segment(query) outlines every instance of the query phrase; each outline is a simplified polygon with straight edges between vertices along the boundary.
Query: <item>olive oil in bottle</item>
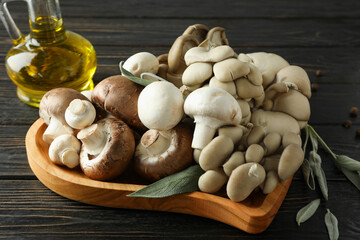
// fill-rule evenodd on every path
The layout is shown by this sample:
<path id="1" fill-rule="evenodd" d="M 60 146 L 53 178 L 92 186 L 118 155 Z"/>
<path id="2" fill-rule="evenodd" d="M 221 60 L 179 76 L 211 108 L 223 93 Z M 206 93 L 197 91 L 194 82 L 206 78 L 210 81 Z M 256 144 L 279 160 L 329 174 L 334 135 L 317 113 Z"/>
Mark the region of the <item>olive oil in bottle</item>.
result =
<path id="1" fill-rule="evenodd" d="M 95 72 L 97 63 L 95 50 L 89 41 L 77 34 L 73 32 L 65 30 L 62 19 L 60 15 L 59 5 L 57 0 L 27 0 L 29 5 L 30 20 L 30 34 L 26 36 L 21 35 L 13 40 L 14 45 L 10 50 L 6 58 L 6 69 L 10 78 L 17 86 L 17 96 L 24 102 L 33 106 L 38 106 L 43 95 L 48 91 L 54 88 L 61 87 L 66 87 L 81 91 L 93 89 L 94 85 L 92 79 Z M 39 4 L 39 2 L 46 3 L 41 6 L 30 7 L 32 5 Z M 36 9 L 33 13 L 31 9 Z"/>

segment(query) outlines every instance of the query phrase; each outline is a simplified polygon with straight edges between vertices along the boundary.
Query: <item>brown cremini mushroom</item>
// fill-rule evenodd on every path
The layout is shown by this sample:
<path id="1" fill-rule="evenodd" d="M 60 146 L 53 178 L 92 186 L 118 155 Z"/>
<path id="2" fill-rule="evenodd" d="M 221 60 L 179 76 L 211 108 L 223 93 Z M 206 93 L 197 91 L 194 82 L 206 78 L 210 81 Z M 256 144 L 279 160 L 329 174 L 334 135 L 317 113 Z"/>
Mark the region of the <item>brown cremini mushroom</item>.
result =
<path id="1" fill-rule="evenodd" d="M 138 174 L 151 181 L 155 181 L 187 168 L 191 164 L 193 157 L 193 152 L 191 147 L 192 131 L 184 124 L 181 123 L 172 129 L 165 131 L 160 131 L 152 129 L 147 131 L 142 137 L 140 142 L 136 148 L 134 160 L 135 162 L 135 169 Z"/>
<path id="2" fill-rule="evenodd" d="M 68 88 L 56 88 L 47 92 L 43 97 L 40 103 L 39 108 L 39 116 L 48 126 L 43 135 L 43 140 L 48 143 L 50 143 L 58 136 L 65 134 L 73 134 L 73 129 L 66 123 L 65 116 L 65 112 L 71 101 L 75 99 L 85 100 L 88 101 L 88 100 L 84 95 L 80 93 L 75 90 Z"/>
<path id="3" fill-rule="evenodd" d="M 98 84 L 97 84 L 92 93 L 92 102 L 109 113 L 115 117 L 124 121 L 125 123 L 134 128 L 141 131 L 145 131 L 147 129 L 141 122 L 138 115 L 138 111 L 137 104 L 140 92 L 142 91 L 143 87 L 139 85 L 120 75 L 116 75 L 107 78 L 103 80 Z"/>
<path id="4" fill-rule="evenodd" d="M 112 179 L 120 175 L 127 167 L 131 161 L 135 150 L 135 143 L 134 136 L 130 128 L 121 120 L 113 118 L 105 118 L 90 126 L 81 130 L 77 135 L 77 138 L 83 143 L 80 154 L 80 165 L 85 175 L 90 178 L 103 181 Z"/>

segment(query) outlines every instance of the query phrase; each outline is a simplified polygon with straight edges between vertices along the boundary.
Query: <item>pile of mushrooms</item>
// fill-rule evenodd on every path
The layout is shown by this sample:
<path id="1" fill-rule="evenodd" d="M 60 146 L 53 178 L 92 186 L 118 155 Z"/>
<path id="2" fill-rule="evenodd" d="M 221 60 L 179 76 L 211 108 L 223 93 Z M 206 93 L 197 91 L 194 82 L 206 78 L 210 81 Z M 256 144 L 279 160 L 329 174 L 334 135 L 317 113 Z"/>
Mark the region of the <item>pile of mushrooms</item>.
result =
<path id="1" fill-rule="evenodd" d="M 150 84 L 142 87 L 123 76 L 112 76 L 100 82 L 93 91 L 81 94 L 69 89 L 55 89 L 46 94 L 40 104 L 40 116 L 48 126 L 43 137 L 44 141 L 50 144 L 49 157 L 55 163 L 73 168 L 79 165 L 85 174 L 91 178 L 99 180 L 110 180 L 120 175 L 131 164 L 140 176 L 152 182 L 180 171 L 192 164 L 199 164 L 205 173 L 198 180 L 199 189 L 204 192 L 215 193 L 225 188 L 230 200 L 238 202 L 247 198 L 258 187 L 266 194 L 272 192 L 279 183 L 291 178 L 301 165 L 304 158 L 301 139 L 299 135 L 301 129 L 305 127 L 310 117 L 310 109 L 309 100 L 311 96 L 310 81 L 304 69 L 291 65 L 284 59 L 276 54 L 262 52 L 237 54 L 229 45 L 224 28 L 218 27 L 210 29 L 206 25 L 196 24 L 188 27 L 174 42 L 169 52 L 157 57 L 151 53 L 140 52 L 128 58 L 121 66 L 135 76 L 150 80 Z"/>
<path id="2" fill-rule="evenodd" d="M 193 150 L 193 158 L 205 172 L 200 178 L 198 184 L 201 191 L 211 193 L 215 193 L 226 187 L 227 194 L 230 199 L 237 202 L 245 200 L 256 188 L 261 188 L 265 194 L 272 192 L 276 187 L 278 183 L 289 179 L 301 166 L 304 156 L 301 146 L 300 130 L 304 128 L 310 117 L 310 106 L 308 100 L 311 96 L 310 81 L 305 71 L 300 67 L 290 65 L 284 58 L 272 53 L 259 52 L 246 54 L 242 53 L 237 54 L 229 45 L 224 28 L 216 27 L 209 30 L 205 25 L 196 24 L 188 27 L 182 35 L 177 38 L 168 53 L 160 55 L 153 63 L 158 65 L 150 69 L 159 69 L 154 73 L 165 81 L 152 83 L 148 86 L 170 81 L 182 92 L 185 99 L 183 109 L 185 114 L 182 121 L 191 118 L 193 122 L 193 136 L 191 146 Z M 152 97 L 146 103 L 146 108 L 150 109 L 158 104 L 163 109 L 169 100 L 160 96 L 154 102 Z M 130 58 L 124 63 L 124 68 L 136 75 L 128 65 L 140 66 L 141 60 L 128 63 Z M 145 100 L 139 99 L 138 106 L 142 105 Z M 168 122 L 170 117 L 165 117 L 164 121 Z M 154 118 L 157 123 L 161 119 Z"/>

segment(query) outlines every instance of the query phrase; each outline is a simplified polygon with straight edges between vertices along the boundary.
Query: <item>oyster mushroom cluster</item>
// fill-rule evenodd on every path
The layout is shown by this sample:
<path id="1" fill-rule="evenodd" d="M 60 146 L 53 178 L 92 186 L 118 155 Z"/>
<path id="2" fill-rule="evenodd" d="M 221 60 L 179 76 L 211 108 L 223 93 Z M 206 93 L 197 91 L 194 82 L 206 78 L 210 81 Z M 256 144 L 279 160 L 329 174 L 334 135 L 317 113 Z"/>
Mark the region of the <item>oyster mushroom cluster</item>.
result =
<path id="1" fill-rule="evenodd" d="M 169 52 L 158 57 L 158 72 L 154 73 L 176 86 L 184 94 L 183 110 L 175 110 L 181 113 L 185 113 L 183 120 L 191 118 L 194 124 L 193 136 L 191 146 L 193 150 L 193 158 L 205 172 L 200 178 L 198 184 L 201 191 L 211 193 L 215 193 L 225 187 L 229 198 L 237 202 L 246 199 L 254 189 L 259 188 L 266 194 L 272 192 L 279 182 L 283 182 L 292 176 L 302 164 L 304 154 L 301 145 L 300 130 L 305 127 L 310 117 L 310 107 L 309 100 L 311 96 L 310 81 L 304 69 L 298 66 L 291 65 L 279 55 L 264 52 L 246 53 L 236 53 L 229 45 L 224 28 L 216 27 L 209 30 L 205 25 L 197 24 L 188 27 L 183 34 L 176 39 Z M 149 100 L 148 104 L 161 105 L 169 100 L 158 98 L 156 103 Z"/>

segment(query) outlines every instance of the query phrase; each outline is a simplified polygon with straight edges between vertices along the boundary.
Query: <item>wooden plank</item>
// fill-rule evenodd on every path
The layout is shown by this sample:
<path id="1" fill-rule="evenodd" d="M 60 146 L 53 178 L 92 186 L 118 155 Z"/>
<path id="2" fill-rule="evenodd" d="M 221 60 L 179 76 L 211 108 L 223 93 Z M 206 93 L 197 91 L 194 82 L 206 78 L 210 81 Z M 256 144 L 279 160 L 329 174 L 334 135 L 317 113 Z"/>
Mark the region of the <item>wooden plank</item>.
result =
<path id="1" fill-rule="evenodd" d="M 190 25 L 201 23 L 211 27 L 221 26 L 226 29 L 228 38 L 231 46 L 236 47 L 313 47 L 352 47 L 360 45 L 360 34 L 358 30 L 360 25 L 360 19 L 260 19 L 200 19 L 196 18 L 190 19 L 151 19 L 118 19 L 96 18 L 68 18 L 64 19 L 65 27 L 69 30 L 74 31 L 84 36 L 95 45 L 122 46 L 170 46 L 179 35 Z M 11 44 L 6 31 L 0 31 L 0 43 L 6 43 Z M 18 20 L 20 29 L 27 34 L 28 24 L 27 19 Z"/>
<path id="2" fill-rule="evenodd" d="M 60 4 L 63 17 L 90 17 L 97 18 L 102 17 L 115 18 L 181 18 L 271 18 L 358 18 L 360 14 L 360 5 L 358 1 L 347 0 L 341 1 L 341 5 L 337 0 L 328 0 L 325 5 L 322 1 L 286 1 L 278 0 L 268 1 L 264 0 L 254 1 L 241 1 L 223 0 L 220 5 L 218 0 L 186 0 L 178 1 L 167 4 L 160 0 L 146 0 L 138 1 L 128 0 L 118 1 L 104 0 L 100 2 L 95 0 L 80 1 L 62 0 Z M 22 3 L 9 4 L 10 8 L 15 16 L 19 16 L 26 11 L 26 4 Z"/>
<path id="3" fill-rule="evenodd" d="M 302 181 L 293 181 L 285 200 L 274 220 L 267 230 L 263 233 L 258 235 L 250 235 L 222 223 L 207 219 L 188 215 L 163 212 L 145 211 L 107 208 L 92 206 L 68 200 L 50 191 L 37 180 L 2 180 L 0 184 L 0 201 L 1 205 L 0 212 L 0 238 L 21 238 L 62 239 L 75 237 L 117 239 L 121 237 L 128 239 L 140 239 L 148 237 L 169 239 L 178 238 L 211 239 L 219 239 L 219 237 L 249 239 L 253 239 L 258 236 L 262 239 L 287 239 L 291 236 L 301 239 L 327 239 L 327 232 L 323 221 L 327 207 L 338 217 L 341 239 L 352 239 L 359 234 L 359 224 L 360 218 L 358 214 L 360 210 L 359 192 L 349 184 L 344 182 L 329 182 L 329 202 L 323 201 L 314 216 L 299 227 L 295 224 L 295 217 L 298 210 L 313 199 L 320 197 L 319 193 L 315 191 L 309 191 Z"/>

